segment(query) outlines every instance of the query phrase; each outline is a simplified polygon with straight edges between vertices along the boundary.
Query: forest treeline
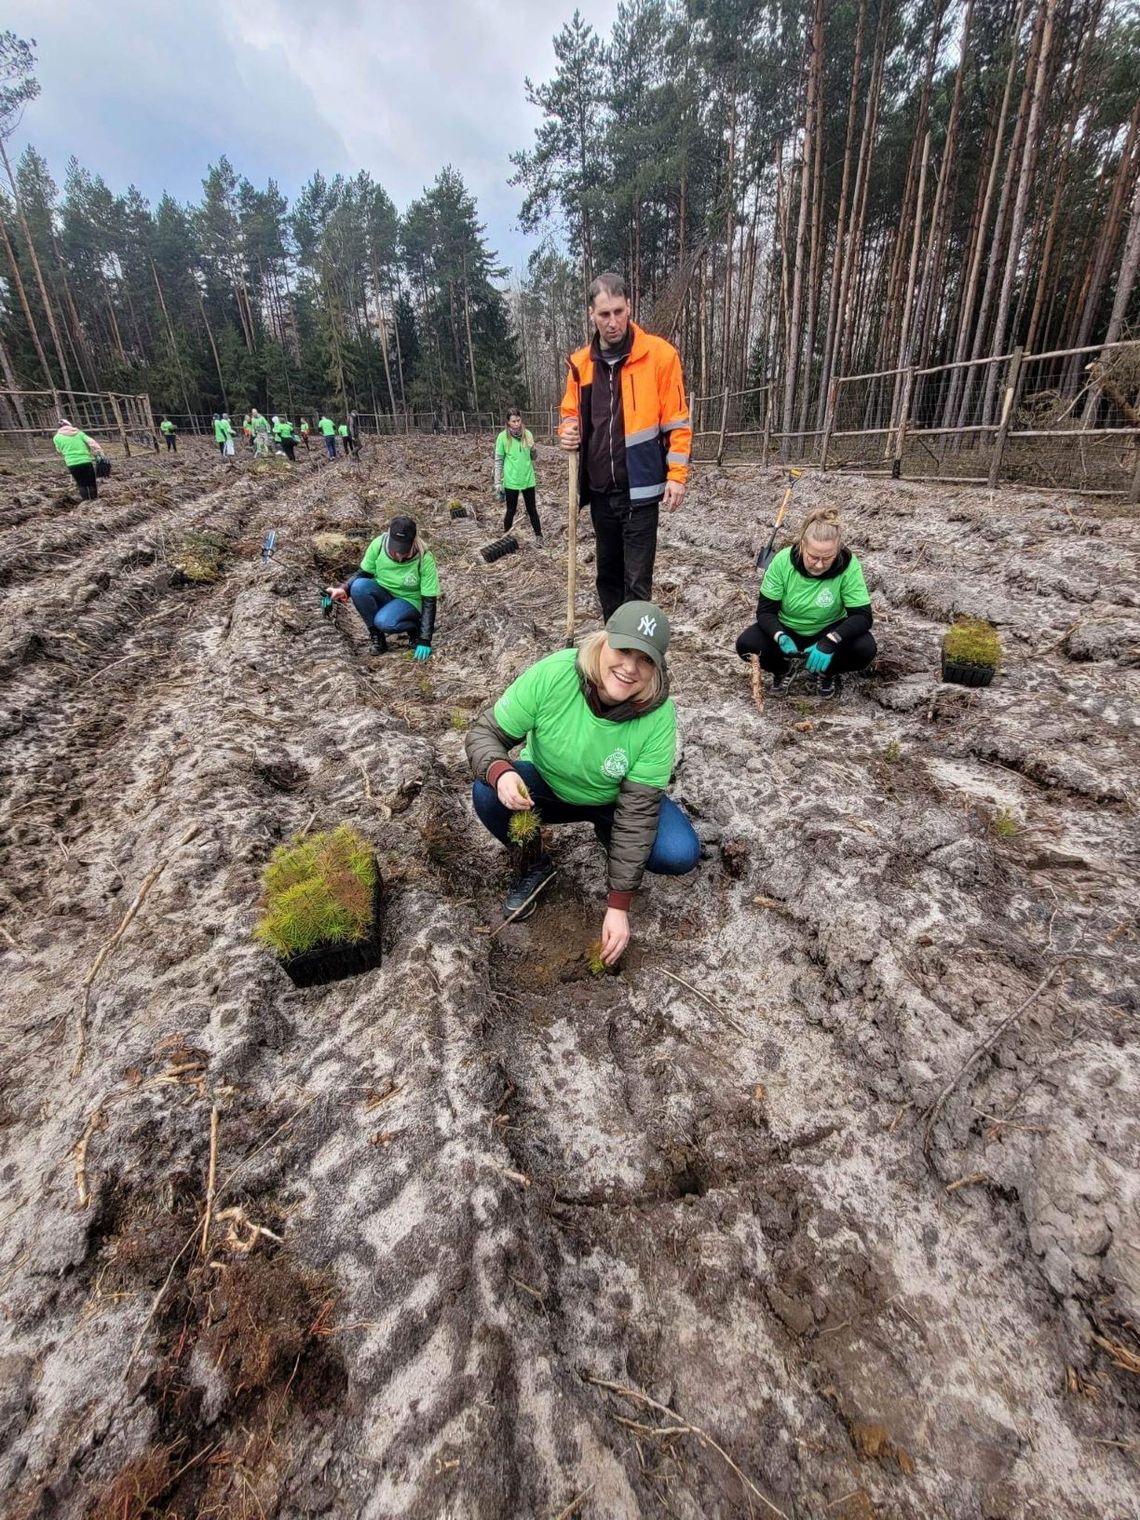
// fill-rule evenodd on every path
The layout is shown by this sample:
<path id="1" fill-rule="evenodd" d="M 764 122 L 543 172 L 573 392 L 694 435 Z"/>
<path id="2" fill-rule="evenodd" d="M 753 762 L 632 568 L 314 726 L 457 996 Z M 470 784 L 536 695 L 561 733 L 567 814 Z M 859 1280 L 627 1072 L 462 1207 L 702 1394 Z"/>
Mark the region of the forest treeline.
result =
<path id="1" fill-rule="evenodd" d="M 778 426 L 787 432 L 819 426 L 830 379 L 844 374 L 1110 341 L 1132 330 L 1140 259 L 1140 13 L 1133 0 L 684 0 L 623 0 L 608 38 L 574 15 L 555 37 L 556 69 L 548 80 L 518 82 L 541 113 L 540 127 L 505 167 L 519 193 L 519 223 L 537 239 L 526 269 L 508 282 L 459 170 L 449 165 L 401 212 L 372 174 L 311 178 L 291 204 L 273 181 L 258 189 L 225 158 L 208 169 L 196 204 L 118 192 L 73 158 L 58 185 L 32 144 L 10 162 L 11 137 L 36 92 L 32 51 L 7 33 L 0 52 L 0 131 L 3 135 L 1 364 L 7 387 L 149 390 L 157 407 L 184 413 L 250 402 L 302 410 L 326 398 L 368 412 L 497 410 L 518 396 L 538 408 L 557 401 L 568 351 L 583 338 L 585 284 L 601 268 L 625 271 L 637 310 L 679 342 L 691 386 L 701 395 L 767 384 Z M 993 413 L 998 368 L 960 369 L 939 399 L 945 426 Z"/>

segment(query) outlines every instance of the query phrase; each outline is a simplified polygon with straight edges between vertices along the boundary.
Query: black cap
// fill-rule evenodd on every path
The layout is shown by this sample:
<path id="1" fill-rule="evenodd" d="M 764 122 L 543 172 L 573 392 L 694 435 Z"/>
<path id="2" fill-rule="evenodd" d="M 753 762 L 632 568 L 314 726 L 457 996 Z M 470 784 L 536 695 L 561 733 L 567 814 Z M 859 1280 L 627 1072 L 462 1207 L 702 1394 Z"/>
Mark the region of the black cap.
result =
<path id="1" fill-rule="evenodd" d="M 414 520 L 406 516 L 396 516 L 390 523 L 387 536 L 390 544 L 402 552 L 410 550 L 415 541 L 417 533 L 417 526 Z"/>

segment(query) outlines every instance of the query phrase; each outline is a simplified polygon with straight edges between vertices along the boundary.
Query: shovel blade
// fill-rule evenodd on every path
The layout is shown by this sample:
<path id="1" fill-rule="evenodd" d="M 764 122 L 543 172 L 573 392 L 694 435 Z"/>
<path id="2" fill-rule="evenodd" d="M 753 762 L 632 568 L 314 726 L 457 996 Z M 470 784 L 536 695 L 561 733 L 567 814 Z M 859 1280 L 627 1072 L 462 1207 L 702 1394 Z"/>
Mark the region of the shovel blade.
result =
<path id="1" fill-rule="evenodd" d="M 755 562 L 756 569 L 762 573 L 765 572 L 776 556 L 778 551 L 773 547 L 765 547 L 757 554 Z"/>

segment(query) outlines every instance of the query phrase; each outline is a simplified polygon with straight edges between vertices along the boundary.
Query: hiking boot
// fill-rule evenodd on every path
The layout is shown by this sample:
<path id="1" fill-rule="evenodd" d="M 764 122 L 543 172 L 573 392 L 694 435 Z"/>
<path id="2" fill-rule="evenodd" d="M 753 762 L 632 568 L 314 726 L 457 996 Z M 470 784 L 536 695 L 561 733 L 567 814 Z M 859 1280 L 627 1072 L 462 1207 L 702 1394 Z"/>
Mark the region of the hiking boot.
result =
<path id="1" fill-rule="evenodd" d="M 786 694 L 791 680 L 792 673 L 790 668 L 773 675 L 771 687 L 771 694 L 775 696 L 781 696 Z"/>
<path id="2" fill-rule="evenodd" d="M 509 918 L 516 914 L 516 910 L 523 908 L 517 915 L 517 921 L 527 918 L 535 911 L 538 899 L 535 895 L 554 873 L 553 863 L 548 856 L 544 856 L 535 866 L 515 883 L 504 900 L 502 909 L 504 918 Z"/>
<path id="3" fill-rule="evenodd" d="M 818 693 L 821 698 L 832 699 L 839 697 L 841 690 L 841 680 L 839 674 L 824 674 L 819 677 L 818 686 Z"/>
<path id="4" fill-rule="evenodd" d="M 386 654 L 388 650 L 387 640 L 384 632 L 377 629 L 370 630 L 370 653 L 377 656 Z"/>
<path id="5" fill-rule="evenodd" d="M 535 536 L 535 547 L 540 550 L 545 548 L 543 535 L 540 533 Z"/>

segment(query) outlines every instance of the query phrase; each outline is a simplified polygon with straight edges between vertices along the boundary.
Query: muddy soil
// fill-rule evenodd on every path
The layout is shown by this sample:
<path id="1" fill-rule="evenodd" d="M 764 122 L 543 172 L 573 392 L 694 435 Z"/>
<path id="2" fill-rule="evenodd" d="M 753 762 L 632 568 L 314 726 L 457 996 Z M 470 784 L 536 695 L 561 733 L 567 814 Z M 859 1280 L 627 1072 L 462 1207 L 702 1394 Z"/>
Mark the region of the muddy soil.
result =
<path id="1" fill-rule="evenodd" d="M 755 603 L 752 553 L 781 489 L 775 470 L 699 468 L 683 511 L 663 521 L 656 593 L 674 619 L 673 683 L 684 738 L 672 793 L 696 821 L 705 854 L 695 878 L 647 881 L 622 973 L 594 978 L 584 960 L 604 912 L 603 863 L 588 828 L 556 837 L 558 875 L 534 919 L 494 935 L 506 864 L 471 813 L 463 730 L 519 669 L 563 640 L 565 474 L 553 449 L 541 453 L 546 541 L 486 567 L 474 551 L 499 534 L 488 440 L 417 439 L 368 448 L 360 461 L 228 469 L 205 447 L 122 463 L 94 507 L 73 500 L 57 465 L 6 474 L 0 514 L 0 966 L 0 1513 L 25 1520 L 62 1516 L 590 1517 L 1017 1520 L 1136 1515 L 1140 1389 L 1140 1125 L 1137 774 L 1140 757 L 1140 526 L 1135 513 L 1060 495 L 812 477 L 799 482 L 795 510 L 838 500 L 873 591 L 879 668 L 825 705 L 806 680 L 757 713 L 732 643 Z M 300 991 L 252 940 L 262 866 L 278 841 L 345 820 L 375 842 L 385 878 L 384 966 L 357 980 Z M 439 556 L 443 589 L 436 654 L 424 669 L 401 648 L 373 659 L 352 609 L 322 617 L 316 589 L 360 536 L 397 509 L 414 513 Z M 939 684 L 940 631 L 959 610 L 997 622 L 1006 663 L 985 691 Z M 215 580 L 188 585 L 175 569 L 187 532 L 224 545 Z M 579 630 L 597 627 L 587 523 L 579 547 Z M 204 1241 L 212 1114 L 217 1115 L 214 1203 Z"/>

